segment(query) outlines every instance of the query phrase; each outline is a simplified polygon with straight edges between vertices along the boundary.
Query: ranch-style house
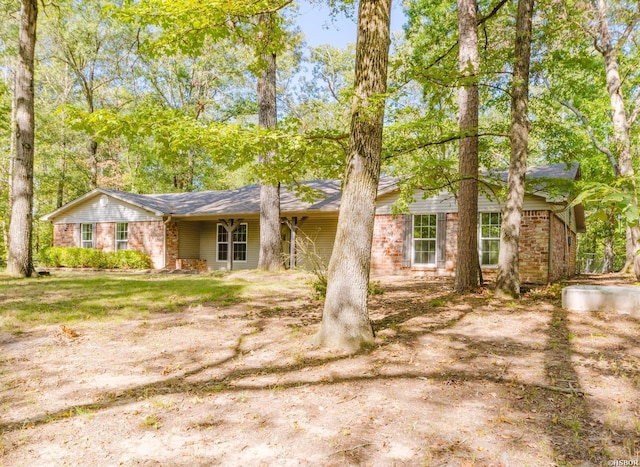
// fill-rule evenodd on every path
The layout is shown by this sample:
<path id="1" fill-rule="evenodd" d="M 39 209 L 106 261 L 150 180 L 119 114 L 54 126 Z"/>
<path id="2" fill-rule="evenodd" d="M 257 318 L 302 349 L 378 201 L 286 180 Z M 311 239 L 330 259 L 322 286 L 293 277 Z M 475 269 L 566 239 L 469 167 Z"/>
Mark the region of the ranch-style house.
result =
<path id="1" fill-rule="evenodd" d="M 259 185 L 250 185 L 234 190 L 163 194 L 141 194 L 98 188 L 46 215 L 41 219 L 52 222 L 54 230 L 53 246 L 95 248 L 107 251 L 132 248 L 150 254 L 155 268 L 207 271 L 249 269 L 257 268 L 259 245 Z M 378 190 L 371 265 L 373 275 L 402 274 L 433 276 L 449 276 L 454 273 L 457 254 L 458 211 L 455 195 L 445 191 L 427 198 L 421 190 L 417 190 L 406 214 L 394 214 L 393 207 L 401 193 L 396 179 L 382 177 Z M 573 207 L 568 204 L 568 193 L 558 194 L 546 189 L 552 179 L 575 180 L 580 178 L 579 165 L 553 164 L 529 168 L 527 174 L 527 193 L 525 197 L 520 244 L 520 276 L 524 283 L 547 283 L 576 273 L 576 234 L 584 231 L 584 212 L 581 205 Z M 284 264 L 288 267 L 309 267 L 311 254 L 328 264 L 334 243 L 341 197 L 340 181 L 311 181 L 303 183 L 320 194 L 315 201 L 308 202 L 297 197 L 293 191 L 283 188 L 281 192 L 281 209 Z M 496 272 L 500 239 L 501 203 L 488 192 L 479 196 L 479 256 L 484 276 L 491 278 Z M 488 183 L 498 186 L 506 180 L 505 172 L 487 176 Z"/>

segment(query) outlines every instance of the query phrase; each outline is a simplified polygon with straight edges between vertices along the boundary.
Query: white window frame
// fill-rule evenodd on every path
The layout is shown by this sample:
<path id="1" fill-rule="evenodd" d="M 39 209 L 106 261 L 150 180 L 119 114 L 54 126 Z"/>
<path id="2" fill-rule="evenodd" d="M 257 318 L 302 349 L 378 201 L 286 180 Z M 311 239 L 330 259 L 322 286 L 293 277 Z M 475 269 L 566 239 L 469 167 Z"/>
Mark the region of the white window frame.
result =
<path id="1" fill-rule="evenodd" d="M 117 222 L 115 225 L 115 236 L 114 234 L 115 242 L 115 251 L 124 250 L 128 249 L 128 222 Z M 124 232 L 124 239 L 119 239 L 118 237 L 120 232 Z M 124 231 L 119 231 L 118 226 L 124 226 Z M 120 244 L 124 244 L 124 248 L 120 248 Z"/>
<path id="2" fill-rule="evenodd" d="M 481 266 L 484 267 L 491 268 L 498 267 L 498 257 L 495 258 L 495 263 L 484 263 L 484 242 L 497 242 L 499 253 L 500 243 L 500 231 L 502 219 L 502 213 L 495 211 L 479 212 L 478 235 L 479 241 L 478 249 L 479 247 L 479 261 Z M 483 227 L 498 227 L 497 236 L 483 236 Z M 491 215 L 498 215 L 499 220 L 499 224 L 492 223 Z M 489 216 L 489 223 L 485 224 L 483 221 L 484 214 Z"/>
<path id="3" fill-rule="evenodd" d="M 234 237 L 233 242 L 233 262 L 247 263 L 248 259 L 248 223 L 240 223 L 237 228 L 233 233 Z M 229 251 L 224 259 L 220 259 L 220 244 L 228 245 L 228 232 L 223 224 L 219 223 L 216 226 L 216 262 L 226 263 L 228 260 Z M 235 257 L 237 252 L 235 247 L 238 245 L 244 245 L 244 259 L 236 259 Z M 237 236 L 238 232 L 244 225 L 244 240 L 238 240 Z M 220 233 L 224 233 L 225 241 L 220 241 Z"/>
<path id="4" fill-rule="evenodd" d="M 423 214 L 414 214 L 412 217 L 412 264 L 419 266 L 427 266 L 434 267 L 437 265 L 438 255 L 437 231 L 438 227 L 437 228 L 438 221 L 437 214 L 433 213 L 425 213 Z M 416 216 L 428 216 L 433 219 L 433 225 L 426 226 L 426 228 L 434 227 L 434 237 L 416 237 Z M 424 263 L 416 261 L 416 255 L 417 251 L 416 246 L 417 242 L 433 242 L 433 251 L 434 253 L 433 262 Z"/>
<path id="5" fill-rule="evenodd" d="M 80 223 L 80 248 L 95 248 L 95 224 L 91 223 Z M 85 226 L 90 228 L 88 232 L 86 232 L 91 234 L 90 240 L 85 240 Z"/>
<path id="6" fill-rule="evenodd" d="M 224 245 L 226 249 L 228 246 L 228 232 L 223 224 L 219 223 L 216 226 L 215 236 L 216 234 L 216 262 L 228 262 L 228 256 L 229 252 L 228 251 L 224 259 L 220 259 L 220 244 Z M 221 232 L 224 236 L 224 241 L 220 241 L 220 236 Z"/>
<path id="7" fill-rule="evenodd" d="M 240 223 L 237 229 L 233 233 L 234 237 L 233 242 L 233 263 L 237 262 L 246 263 L 248 256 L 248 223 Z M 237 255 L 236 246 L 239 245 L 244 245 L 244 259 L 236 259 L 236 253 Z M 238 240 L 237 235 L 239 231 L 244 225 L 244 240 Z"/>

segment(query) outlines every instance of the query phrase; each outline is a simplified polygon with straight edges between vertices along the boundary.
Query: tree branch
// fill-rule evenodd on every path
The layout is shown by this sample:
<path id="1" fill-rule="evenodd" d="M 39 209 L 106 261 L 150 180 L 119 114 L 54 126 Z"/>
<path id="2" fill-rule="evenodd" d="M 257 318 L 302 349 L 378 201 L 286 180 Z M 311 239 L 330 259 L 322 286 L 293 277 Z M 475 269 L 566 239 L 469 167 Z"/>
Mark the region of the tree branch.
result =
<path id="1" fill-rule="evenodd" d="M 593 143 L 597 149 L 601 152 L 606 155 L 614 171 L 617 176 L 619 175 L 619 168 L 616 159 L 610 150 L 599 142 L 595 135 L 593 129 L 590 125 L 585 115 L 571 103 L 563 100 L 559 100 L 559 103 L 570 110 L 579 118 L 582 123 L 586 128 L 590 138 Z"/>
<path id="2" fill-rule="evenodd" d="M 478 27 L 482 25 L 498 13 L 498 12 L 509 0 L 500 0 L 498 4 L 485 16 L 477 20 L 477 25 Z M 455 41 L 443 54 L 438 57 L 429 65 L 424 70 L 428 70 L 436 65 L 450 54 L 455 48 L 458 44 L 458 41 Z"/>
<path id="3" fill-rule="evenodd" d="M 435 141 L 431 141 L 412 147 L 400 150 L 384 157 L 384 160 L 388 160 L 392 158 L 413 152 L 427 147 L 439 145 L 473 136 L 477 137 L 492 136 L 503 137 L 507 138 L 510 136 L 508 134 L 496 133 L 488 132 L 486 133 L 478 133 L 471 135 L 467 134 L 463 135 L 459 134 L 448 136 L 441 140 Z"/>
<path id="4" fill-rule="evenodd" d="M 483 17 L 478 19 L 478 26 L 482 25 L 484 23 L 497 14 L 500 9 L 506 4 L 508 0 L 501 0 L 491 11 L 489 14 Z"/>

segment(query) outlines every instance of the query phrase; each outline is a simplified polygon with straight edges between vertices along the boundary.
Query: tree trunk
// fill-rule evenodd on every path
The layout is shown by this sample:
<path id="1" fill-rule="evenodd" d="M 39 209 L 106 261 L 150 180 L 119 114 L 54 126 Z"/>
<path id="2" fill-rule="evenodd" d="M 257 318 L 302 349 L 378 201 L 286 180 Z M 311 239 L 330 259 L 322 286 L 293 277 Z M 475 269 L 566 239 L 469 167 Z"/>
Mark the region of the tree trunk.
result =
<path id="1" fill-rule="evenodd" d="M 277 270 L 281 268 L 283 263 L 282 252 L 282 244 L 280 224 L 280 185 L 261 182 L 260 187 L 260 244 L 258 270 Z M 276 54 L 267 52 L 262 57 L 266 65 L 259 78 L 257 88 L 259 111 L 259 126 L 271 129 L 276 127 L 277 121 L 276 94 Z M 274 153 L 267 153 L 261 157 L 260 164 L 269 165 L 273 159 Z M 271 18 L 269 14 L 261 14 L 260 22 L 270 22 Z"/>
<path id="2" fill-rule="evenodd" d="M 22 0 L 19 35 L 19 52 L 15 78 L 16 82 L 14 95 L 16 112 L 15 145 L 15 157 L 12 170 L 11 198 L 12 202 L 10 223 L 7 272 L 13 276 L 30 277 L 33 271 L 32 251 L 33 166 L 34 162 L 34 58 L 36 38 L 37 0 Z"/>
<path id="3" fill-rule="evenodd" d="M 94 137 L 90 140 L 89 151 L 90 149 L 89 157 L 89 166 L 90 178 L 89 182 L 91 190 L 98 188 L 98 165 L 97 156 L 98 144 Z"/>
<path id="4" fill-rule="evenodd" d="M 534 0 L 519 0 L 516 22 L 516 30 L 513 79 L 511 97 L 511 129 L 510 134 L 511 154 L 508 179 L 507 196 L 501 224 L 501 233 L 496 290 L 498 296 L 517 298 L 520 294 L 519 257 L 519 244 L 525 185 L 525 175 L 527 164 L 527 151 L 529 130 L 528 107 L 528 99 L 530 56 Z"/>
<path id="5" fill-rule="evenodd" d="M 477 288 L 480 269 L 478 254 L 478 139 L 478 109 L 479 105 L 478 78 L 479 57 L 478 50 L 477 19 L 477 0 L 458 0 L 459 56 L 459 67 L 462 77 L 465 81 L 459 92 L 459 130 L 462 135 L 469 135 L 460 140 L 459 149 L 458 231 L 456 271 L 455 278 L 455 291 L 462 292 Z"/>
<path id="6" fill-rule="evenodd" d="M 613 239 L 611 236 L 607 236 L 604 241 L 604 258 L 602 272 L 605 273 L 609 273 L 613 272 L 613 262 L 614 254 L 613 243 Z"/>
<path id="7" fill-rule="evenodd" d="M 620 176 L 633 179 L 634 173 L 632 162 L 631 144 L 629 131 L 630 126 L 621 89 L 621 82 L 617 58 L 617 50 L 612 43 L 607 16 L 608 9 L 606 0 L 597 0 L 597 12 L 599 44 L 597 48 L 604 58 L 606 74 L 607 90 L 610 96 L 611 108 L 611 117 L 614 130 L 613 137 L 618 157 L 618 164 Z M 640 228 L 637 224 L 633 226 L 627 226 L 626 258 L 627 262 L 626 268 L 633 264 L 636 278 L 640 281 L 640 258 L 638 254 L 640 234 Z M 632 179 L 632 185 L 635 191 L 635 184 Z"/>
<path id="8" fill-rule="evenodd" d="M 329 265 L 327 291 L 321 327 L 315 338 L 316 344 L 353 351 L 373 342 L 373 332 L 369 318 L 367 304 L 372 240 L 376 198 L 380 173 L 384 108 L 384 95 L 386 91 L 388 58 L 390 42 L 390 16 L 391 0 L 361 0 L 359 5 L 354 92 L 351 111 L 350 136 L 344 185 L 335 243 Z"/>

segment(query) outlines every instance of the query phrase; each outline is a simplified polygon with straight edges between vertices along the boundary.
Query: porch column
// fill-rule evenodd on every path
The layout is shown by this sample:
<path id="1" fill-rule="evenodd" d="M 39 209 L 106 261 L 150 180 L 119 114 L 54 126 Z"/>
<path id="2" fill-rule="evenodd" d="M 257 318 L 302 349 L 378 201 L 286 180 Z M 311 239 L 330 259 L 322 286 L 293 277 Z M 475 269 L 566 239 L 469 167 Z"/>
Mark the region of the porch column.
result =
<path id="1" fill-rule="evenodd" d="M 289 268 L 292 269 L 297 265 L 296 256 L 296 247 L 297 231 L 302 225 L 306 221 L 307 217 L 306 216 L 299 219 L 296 215 L 290 219 L 285 217 L 281 219 L 284 224 L 290 229 L 290 249 Z"/>

